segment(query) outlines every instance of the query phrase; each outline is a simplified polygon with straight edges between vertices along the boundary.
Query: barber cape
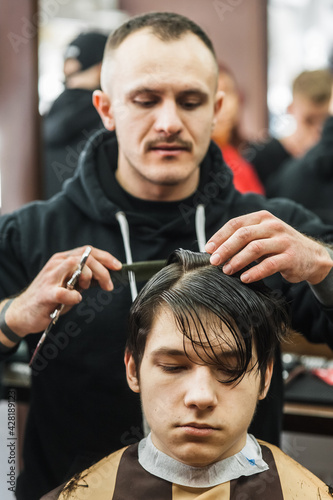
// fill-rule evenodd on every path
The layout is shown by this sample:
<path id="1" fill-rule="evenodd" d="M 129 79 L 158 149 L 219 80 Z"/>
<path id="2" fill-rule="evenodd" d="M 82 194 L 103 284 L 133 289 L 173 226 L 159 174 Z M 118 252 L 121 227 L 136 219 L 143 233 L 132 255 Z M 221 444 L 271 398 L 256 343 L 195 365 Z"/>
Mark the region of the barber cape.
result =
<path id="1" fill-rule="evenodd" d="M 332 499 L 329 487 L 310 472 L 285 454 L 278 448 L 265 442 L 257 442 L 252 436 L 248 436 L 247 443 L 243 450 L 234 456 L 207 467 L 201 468 L 186 466 L 167 456 L 155 448 L 149 437 L 141 442 L 122 449 L 106 457 L 85 471 L 76 475 L 66 484 L 44 496 L 42 500 L 169 500 L 257 500 L 261 498 L 273 500 L 293 500 L 299 498 L 303 500 Z M 210 486 L 197 487 L 187 485 L 190 476 L 192 485 L 210 482 Z M 220 474 L 223 482 L 216 484 L 216 477 Z M 247 457 L 249 450 L 254 458 Z M 154 474 L 160 474 L 168 480 Z M 228 475 L 233 479 L 227 480 Z M 170 479 L 174 475 L 174 482 Z"/>

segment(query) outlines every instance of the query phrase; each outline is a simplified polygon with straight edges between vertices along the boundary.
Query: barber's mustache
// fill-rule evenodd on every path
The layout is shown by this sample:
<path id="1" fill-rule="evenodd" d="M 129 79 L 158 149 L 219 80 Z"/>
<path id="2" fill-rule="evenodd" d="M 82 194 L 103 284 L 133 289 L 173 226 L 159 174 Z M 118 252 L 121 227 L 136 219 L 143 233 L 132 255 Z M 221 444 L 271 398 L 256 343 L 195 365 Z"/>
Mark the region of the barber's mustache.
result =
<path id="1" fill-rule="evenodd" d="M 173 136 L 163 137 L 157 137 L 156 139 L 149 141 L 145 144 L 145 150 L 146 152 L 152 149 L 156 149 L 163 146 L 168 145 L 175 148 L 183 149 L 187 151 L 191 151 L 192 149 L 192 142 L 188 141 L 182 139 L 176 135 L 171 135 Z"/>

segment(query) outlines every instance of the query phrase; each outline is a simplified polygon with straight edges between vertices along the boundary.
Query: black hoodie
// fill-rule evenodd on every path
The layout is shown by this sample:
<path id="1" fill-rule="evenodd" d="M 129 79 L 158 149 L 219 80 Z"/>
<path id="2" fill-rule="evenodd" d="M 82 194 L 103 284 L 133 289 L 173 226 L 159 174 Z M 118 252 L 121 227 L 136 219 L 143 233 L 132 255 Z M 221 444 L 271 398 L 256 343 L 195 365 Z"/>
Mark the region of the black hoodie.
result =
<path id="1" fill-rule="evenodd" d="M 139 200 L 126 193 L 118 184 L 114 176 L 117 163 L 117 142 L 113 133 L 102 131 L 91 138 L 80 157 L 79 166 L 73 178 L 67 181 L 62 192 L 46 202 L 34 202 L 13 213 L 0 218 L 0 299 L 14 294 L 28 285 L 54 253 L 89 244 L 109 252 L 125 263 L 124 243 L 116 215 L 120 210 L 125 213 L 129 225 L 130 241 L 133 261 L 164 259 L 176 248 L 181 247 L 198 251 L 198 245 L 195 220 L 198 205 L 204 205 L 206 240 L 230 218 L 250 212 L 266 209 L 307 234 L 333 241 L 333 228 L 325 226 L 313 215 L 292 202 L 284 200 L 266 200 L 263 196 L 252 194 L 242 195 L 233 188 L 232 173 L 223 161 L 218 147 L 213 142 L 201 166 L 200 184 L 194 195 L 180 202 L 158 202 Z M 18 481 L 17 498 L 35 499 L 58 485 L 77 470 L 86 468 L 90 462 L 141 438 L 141 413 L 138 395 L 131 392 L 126 383 L 123 359 L 128 311 L 131 304 L 131 295 L 126 281 L 117 279 L 114 292 L 108 293 L 96 287 L 84 292 L 82 302 L 61 318 L 43 346 L 33 367 L 30 411 L 27 424 L 24 451 L 25 468 Z M 290 285 L 276 275 L 268 281 L 272 287 L 282 290 L 292 303 L 294 327 L 316 342 L 329 341 L 333 347 L 333 309 L 322 308 L 306 284 Z M 281 372 L 278 362 L 272 386 L 276 394 L 261 405 L 256 417 L 256 437 L 276 442 L 279 430 L 282 407 Z M 26 338 L 32 352 L 40 335 L 31 335 Z"/>

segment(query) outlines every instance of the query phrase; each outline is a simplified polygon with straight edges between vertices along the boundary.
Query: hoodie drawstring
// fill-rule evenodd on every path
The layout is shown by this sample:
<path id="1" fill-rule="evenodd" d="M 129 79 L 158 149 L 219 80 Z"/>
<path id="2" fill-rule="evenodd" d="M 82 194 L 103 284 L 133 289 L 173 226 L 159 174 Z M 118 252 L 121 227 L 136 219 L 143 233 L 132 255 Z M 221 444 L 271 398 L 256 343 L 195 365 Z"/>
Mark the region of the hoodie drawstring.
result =
<path id="1" fill-rule="evenodd" d="M 122 237 L 125 251 L 126 263 L 129 264 L 133 263 L 131 250 L 130 243 L 129 230 L 129 226 L 124 212 L 119 211 L 115 215 L 120 227 Z M 134 301 L 138 293 L 137 291 L 137 287 L 136 283 L 135 274 L 133 271 L 128 271 L 128 275 L 131 293 L 132 298 L 132 302 Z"/>
<path id="2" fill-rule="evenodd" d="M 196 209 L 195 220 L 195 227 L 198 244 L 199 251 L 204 252 L 206 242 L 205 225 L 205 207 L 203 204 L 199 204 Z M 124 212 L 118 211 L 115 216 L 119 224 L 124 246 L 126 261 L 127 264 L 131 264 L 133 263 L 130 243 L 129 226 Z M 133 271 L 128 271 L 129 282 L 130 286 L 132 301 L 134 301 L 138 293 L 137 288 L 135 274 Z"/>
<path id="3" fill-rule="evenodd" d="M 200 252 L 204 252 L 205 250 L 206 241 L 205 226 L 205 207 L 203 204 L 199 204 L 196 209 L 195 220 L 195 227 L 199 250 Z"/>

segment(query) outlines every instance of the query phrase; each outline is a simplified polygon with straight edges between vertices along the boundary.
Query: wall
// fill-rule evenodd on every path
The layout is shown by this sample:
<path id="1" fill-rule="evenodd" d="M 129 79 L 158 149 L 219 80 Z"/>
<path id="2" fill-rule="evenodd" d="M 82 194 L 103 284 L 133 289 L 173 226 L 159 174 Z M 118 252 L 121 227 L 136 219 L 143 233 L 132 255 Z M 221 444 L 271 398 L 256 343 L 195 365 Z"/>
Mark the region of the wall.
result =
<path id="1" fill-rule="evenodd" d="M 10 212 L 25 203 L 38 197 L 39 191 L 38 152 L 39 137 L 38 126 L 38 103 L 37 82 L 38 74 L 37 67 L 38 37 L 37 33 L 38 15 L 37 0 L 26 0 L 11 2 L 0 2 L 0 66 L 1 70 L 0 103 L 0 158 L 2 202 L 1 213 Z"/>

